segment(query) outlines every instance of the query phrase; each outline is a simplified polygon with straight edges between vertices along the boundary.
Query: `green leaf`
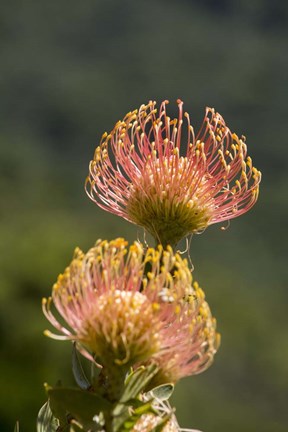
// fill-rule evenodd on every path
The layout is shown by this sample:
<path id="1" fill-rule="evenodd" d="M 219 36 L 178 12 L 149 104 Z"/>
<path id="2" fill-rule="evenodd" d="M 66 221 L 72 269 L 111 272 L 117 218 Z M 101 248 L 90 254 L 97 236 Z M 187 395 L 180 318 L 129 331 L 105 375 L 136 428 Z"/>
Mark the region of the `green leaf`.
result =
<path id="1" fill-rule="evenodd" d="M 144 389 L 151 380 L 156 374 L 158 370 L 158 366 L 153 364 L 146 367 L 142 366 L 128 376 L 126 380 L 124 390 L 121 396 L 120 401 L 121 403 L 125 403 L 132 399 L 136 398 Z"/>
<path id="2" fill-rule="evenodd" d="M 174 386 L 172 383 L 168 383 L 156 387 L 147 394 L 152 396 L 163 401 L 168 400 L 171 396 L 174 390 Z"/>
<path id="3" fill-rule="evenodd" d="M 154 409 L 153 411 L 152 409 L 152 405 L 150 401 L 148 402 L 144 402 L 136 408 L 134 410 L 134 414 L 138 416 L 143 416 L 141 415 L 146 414 L 152 410 L 153 413 Z"/>
<path id="4" fill-rule="evenodd" d="M 74 343 L 73 342 L 72 357 L 72 370 L 75 380 L 79 387 L 83 390 L 88 390 L 91 386 L 91 384 L 87 378 L 82 367 L 80 360 L 79 355 L 76 348 L 76 344 Z"/>
<path id="5" fill-rule="evenodd" d="M 19 426 L 19 422 L 17 421 L 14 428 L 14 432 L 19 432 L 20 430 Z"/>
<path id="6" fill-rule="evenodd" d="M 67 416 L 67 410 L 60 405 L 56 404 L 54 400 L 50 398 L 49 403 L 50 408 L 55 418 L 57 418 L 59 422 L 61 427 L 68 425 Z M 46 383 L 44 385 L 47 395 L 49 396 L 49 391 L 53 389 L 53 388 Z M 56 387 L 59 388 L 61 387 Z"/>
<path id="7" fill-rule="evenodd" d="M 92 419 L 102 411 L 112 411 L 112 404 L 98 394 L 85 391 L 79 389 L 58 387 L 59 388 L 48 388 L 48 394 L 51 402 L 51 409 L 52 407 L 52 403 L 56 412 L 60 412 L 63 417 L 63 411 L 66 415 L 68 414 L 77 420 L 86 428 L 94 430 L 98 429 L 97 423 Z"/>
<path id="8" fill-rule="evenodd" d="M 113 412 L 114 419 L 113 422 L 114 430 L 115 432 L 130 431 L 142 415 L 149 413 L 154 413 L 154 409 L 152 407 L 152 401 L 147 402 L 143 402 L 138 399 L 132 399 L 129 401 L 129 405 L 118 404 L 115 408 Z"/>
<path id="9" fill-rule="evenodd" d="M 117 404 L 116 408 L 113 411 L 113 431 L 116 432 L 120 431 L 121 428 L 125 421 L 130 418 L 132 413 L 130 407 L 127 406 L 123 404 Z"/>
<path id="10" fill-rule="evenodd" d="M 54 416 L 50 408 L 49 401 L 47 401 L 41 408 L 39 411 L 36 424 L 36 428 L 37 432 L 56 432 L 59 426 L 59 422 Z"/>

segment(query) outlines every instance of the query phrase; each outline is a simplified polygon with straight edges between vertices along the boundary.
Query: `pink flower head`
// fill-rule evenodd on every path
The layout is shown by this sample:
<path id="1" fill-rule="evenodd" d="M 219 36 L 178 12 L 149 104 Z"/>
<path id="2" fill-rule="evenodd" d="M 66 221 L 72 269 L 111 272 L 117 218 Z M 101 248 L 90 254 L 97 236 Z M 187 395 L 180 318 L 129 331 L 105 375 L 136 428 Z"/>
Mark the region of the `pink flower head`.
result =
<path id="1" fill-rule="evenodd" d="M 86 181 L 86 190 L 90 198 L 102 208 L 143 227 L 154 236 L 159 243 L 175 245 L 179 240 L 188 234 L 202 231 L 209 225 L 234 218 L 248 211 L 257 200 L 261 173 L 252 166 L 252 159 L 248 156 L 244 137 L 240 138 L 229 130 L 221 116 L 211 108 L 207 108 L 203 124 L 195 137 L 188 113 L 183 113 L 183 102 L 178 100 L 178 118 L 171 119 L 166 112 L 167 101 L 162 102 L 158 113 L 155 102 L 150 101 L 147 105 L 142 105 L 140 109 L 128 113 L 122 121 L 117 122 L 111 133 L 103 135 L 100 146 L 96 148 L 94 159 L 90 162 L 89 175 Z"/>
<path id="2" fill-rule="evenodd" d="M 175 381 L 183 376 L 201 372 L 210 364 L 218 345 L 218 336 L 215 330 L 215 324 L 202 292 L 196 285 L 192 286 L 192 277 L 186 261 L 181 258 L 179 254 L 174 254 L 170 246 L 164 251 L 161 245 L 157 249 L 149 248 L 146 252 L 138 241 L 128 248 L 125 239 L 117 239 L 110 242 L 100 240 L 85 254 L 76 248 L 74 259 L 53 286 L 52 297 L 43 300 L 43 310 L 46 317 L 61 334 L 58 336 L 46 331 L 47 335 L 56 338 L 76 341 L 83 354 L 94 359 L 107 370 L 126 369 L 134 365 L 146 364 L 152 361 L 159 365 L 158 383 L 162 378 Z M 52 304 L 59 314 L 51 310 Z"/>
<path id="3" fill-rule="evenodd" d="M 169 382 L 176 382 L 180 379 L 186 376 L 198 374 L 207 369 L 213 363 L 214 355 L 220 346 L 220 335 L 216 333 L 216 321 L 212 316 L 208 303 L 206 302 L 204 293 L 196 281 L 194 282 L 192 290 L 183 299 L 179 316 L 174 320 L 173 324 L 163 328 L 162 337 L 162 346 L 166 348 L 157 354 L 157 362 L 159 366 L 159 371 L 150 385 L 155 386 Z"/>

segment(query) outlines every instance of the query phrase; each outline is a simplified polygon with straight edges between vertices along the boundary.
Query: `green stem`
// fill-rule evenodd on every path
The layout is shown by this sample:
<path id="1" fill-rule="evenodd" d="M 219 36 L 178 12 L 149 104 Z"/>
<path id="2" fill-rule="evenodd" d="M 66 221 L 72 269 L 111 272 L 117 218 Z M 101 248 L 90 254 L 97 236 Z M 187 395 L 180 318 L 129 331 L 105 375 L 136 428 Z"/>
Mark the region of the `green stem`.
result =
<path id="1" fill-rule="evenodd" d="M 103 389 L 103 396 L 111 402 L 112 402 L 114 407 L 118 403 L 122 395 L 125 384 L 125 380 L 126 374 L 128 370 L 127 367 L 115 367 L 115 364 L 114 367 L 106 367 L 102 369 L 98 377 L 99 387 Z M 114 418 L 113 413 L 113 409 L 104 413 L 105 425 L 105 432 L 113 432 L 114 430 L 113 422 Z"/>

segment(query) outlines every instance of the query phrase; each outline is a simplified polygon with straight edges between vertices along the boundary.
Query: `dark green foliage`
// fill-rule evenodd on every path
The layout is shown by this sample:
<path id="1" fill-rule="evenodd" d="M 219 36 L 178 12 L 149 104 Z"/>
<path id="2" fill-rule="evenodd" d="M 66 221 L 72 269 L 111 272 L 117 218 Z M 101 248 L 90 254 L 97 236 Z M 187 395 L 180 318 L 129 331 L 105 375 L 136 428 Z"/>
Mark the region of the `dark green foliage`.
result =
<path id="1" fill-rule="evenodd" d="M 59 419 L 61 428 L 70 423 L 71 418 L 74 418 L 83 425 L 86 430 L 90 429 L 94 431 L 99 429 L 92 418 L 104 411 L 110 411 L 112 408 L 109 402 L 94 392 L 93 393 L 74 388 L 62 388 L 64 387 L 50 388 L 47 387 L 46 390 L 49 397 L 51 409 L 54 415 Z"/>
<path id="2" fill-rule="evenodd" d="M 86 391 L 82 389 L 58 386 L 53 388 L 46 384 L 45 387 L 49 400 L 41 409 L 38 415 L 37 424 L 37 432 L 53 432 L 68 431 L 72 432 L 74 425 L 82 428 L 86 431 L 95 432 L 102 430 L 104 423 L 107 431 L 116 432 L 121 432 L 130 431 L 143 414 L 152 413 L 157 415 L 158 411 L 153 406 L 153 394 L 148 398 L 141 397 L 145 388 L 155 375 L 158 369 L 156 366 L 152 365 L 146 368 L 142 367 L 130 373 L 126 379 L 122 394 L 119 400 L 112 404 L 99 393 L 93 389 Z M 155 430 L 161 430 L 169 419 L 170 415 L 164 415 L 161 413 L 160 421 Z M 158 388 L 154 393 L 163 394 L 167 399 L 167 392 L 163 388 L 162 393 Z M 81 362 L 78 362 L 78 368 Z"/>

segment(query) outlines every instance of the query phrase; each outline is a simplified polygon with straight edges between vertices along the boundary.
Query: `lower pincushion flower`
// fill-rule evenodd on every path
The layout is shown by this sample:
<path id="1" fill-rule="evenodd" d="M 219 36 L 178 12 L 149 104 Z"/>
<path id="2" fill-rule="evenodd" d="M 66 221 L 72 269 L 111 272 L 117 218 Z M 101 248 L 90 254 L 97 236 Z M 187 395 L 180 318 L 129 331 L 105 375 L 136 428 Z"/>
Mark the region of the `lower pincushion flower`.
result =
<path id="1" fill-rule="evenodd" d="M 160 245 L 157 249 L 149 248 L 146 252 L 140 243 L 136 242 L 129 247 L 124 239 L 117 239 L 109 242 L 100 240 L 85 254 L 77 249 L 70 265 L 59 277 L 53 288 L 51 297 L 43 300 L 43 311 L 50 322 L 62 335 L 56 335 L 46 330 L 46 335 L 59 339 L 76 341 L 81 352 L 89 358 L 94 358 L 99 365 L 114 375 L 120 370 L 128 371 L 129 367 L 155 363 L 160 367 L 154 383 L 175 382 L 182 377 L 198 373 L 204 370 L 210 365 L 219 344 L 219 336 L 214 329 L 216 325 L 202 291 L 196 283 L 192 284 L 192 277 L 186 260 L 178 254 L 174 254 L 171 247 L 164 250 Z M 52 311 L 52 304 L 57 311 Z"/>
<path id="2" fill-rule="evenodd" d="M 234 218 L 248 211 L 257 200 L 261 178 L 261 174 L 252 164 L 252 160 L 248 155 L 244 137 L 240 138 L 229 130 L 220 114 L 207 107 L 203 124 L 195 137 L 188 113 L 183 113 L 183 102 L 178 100 L 178 118 L 171 119 L 166 112 L 167 100 L 162 103 L 158 112 L 155 102 L 150 101 L 147 105 L 141 105 L 140 109 L 128 113 L 122 121 L 117 122 L 110 134 L 103 134 L 101 144 L 96 149 L 94 157 L 90 163 L 89 174 L 86 183 L 86 190 L 90 198 L 104 209 L 143 227 L 154 236 L 158 243 L 175 246 L 179 240 L 188 234 L 201 232 L 209 225 Z"/>

